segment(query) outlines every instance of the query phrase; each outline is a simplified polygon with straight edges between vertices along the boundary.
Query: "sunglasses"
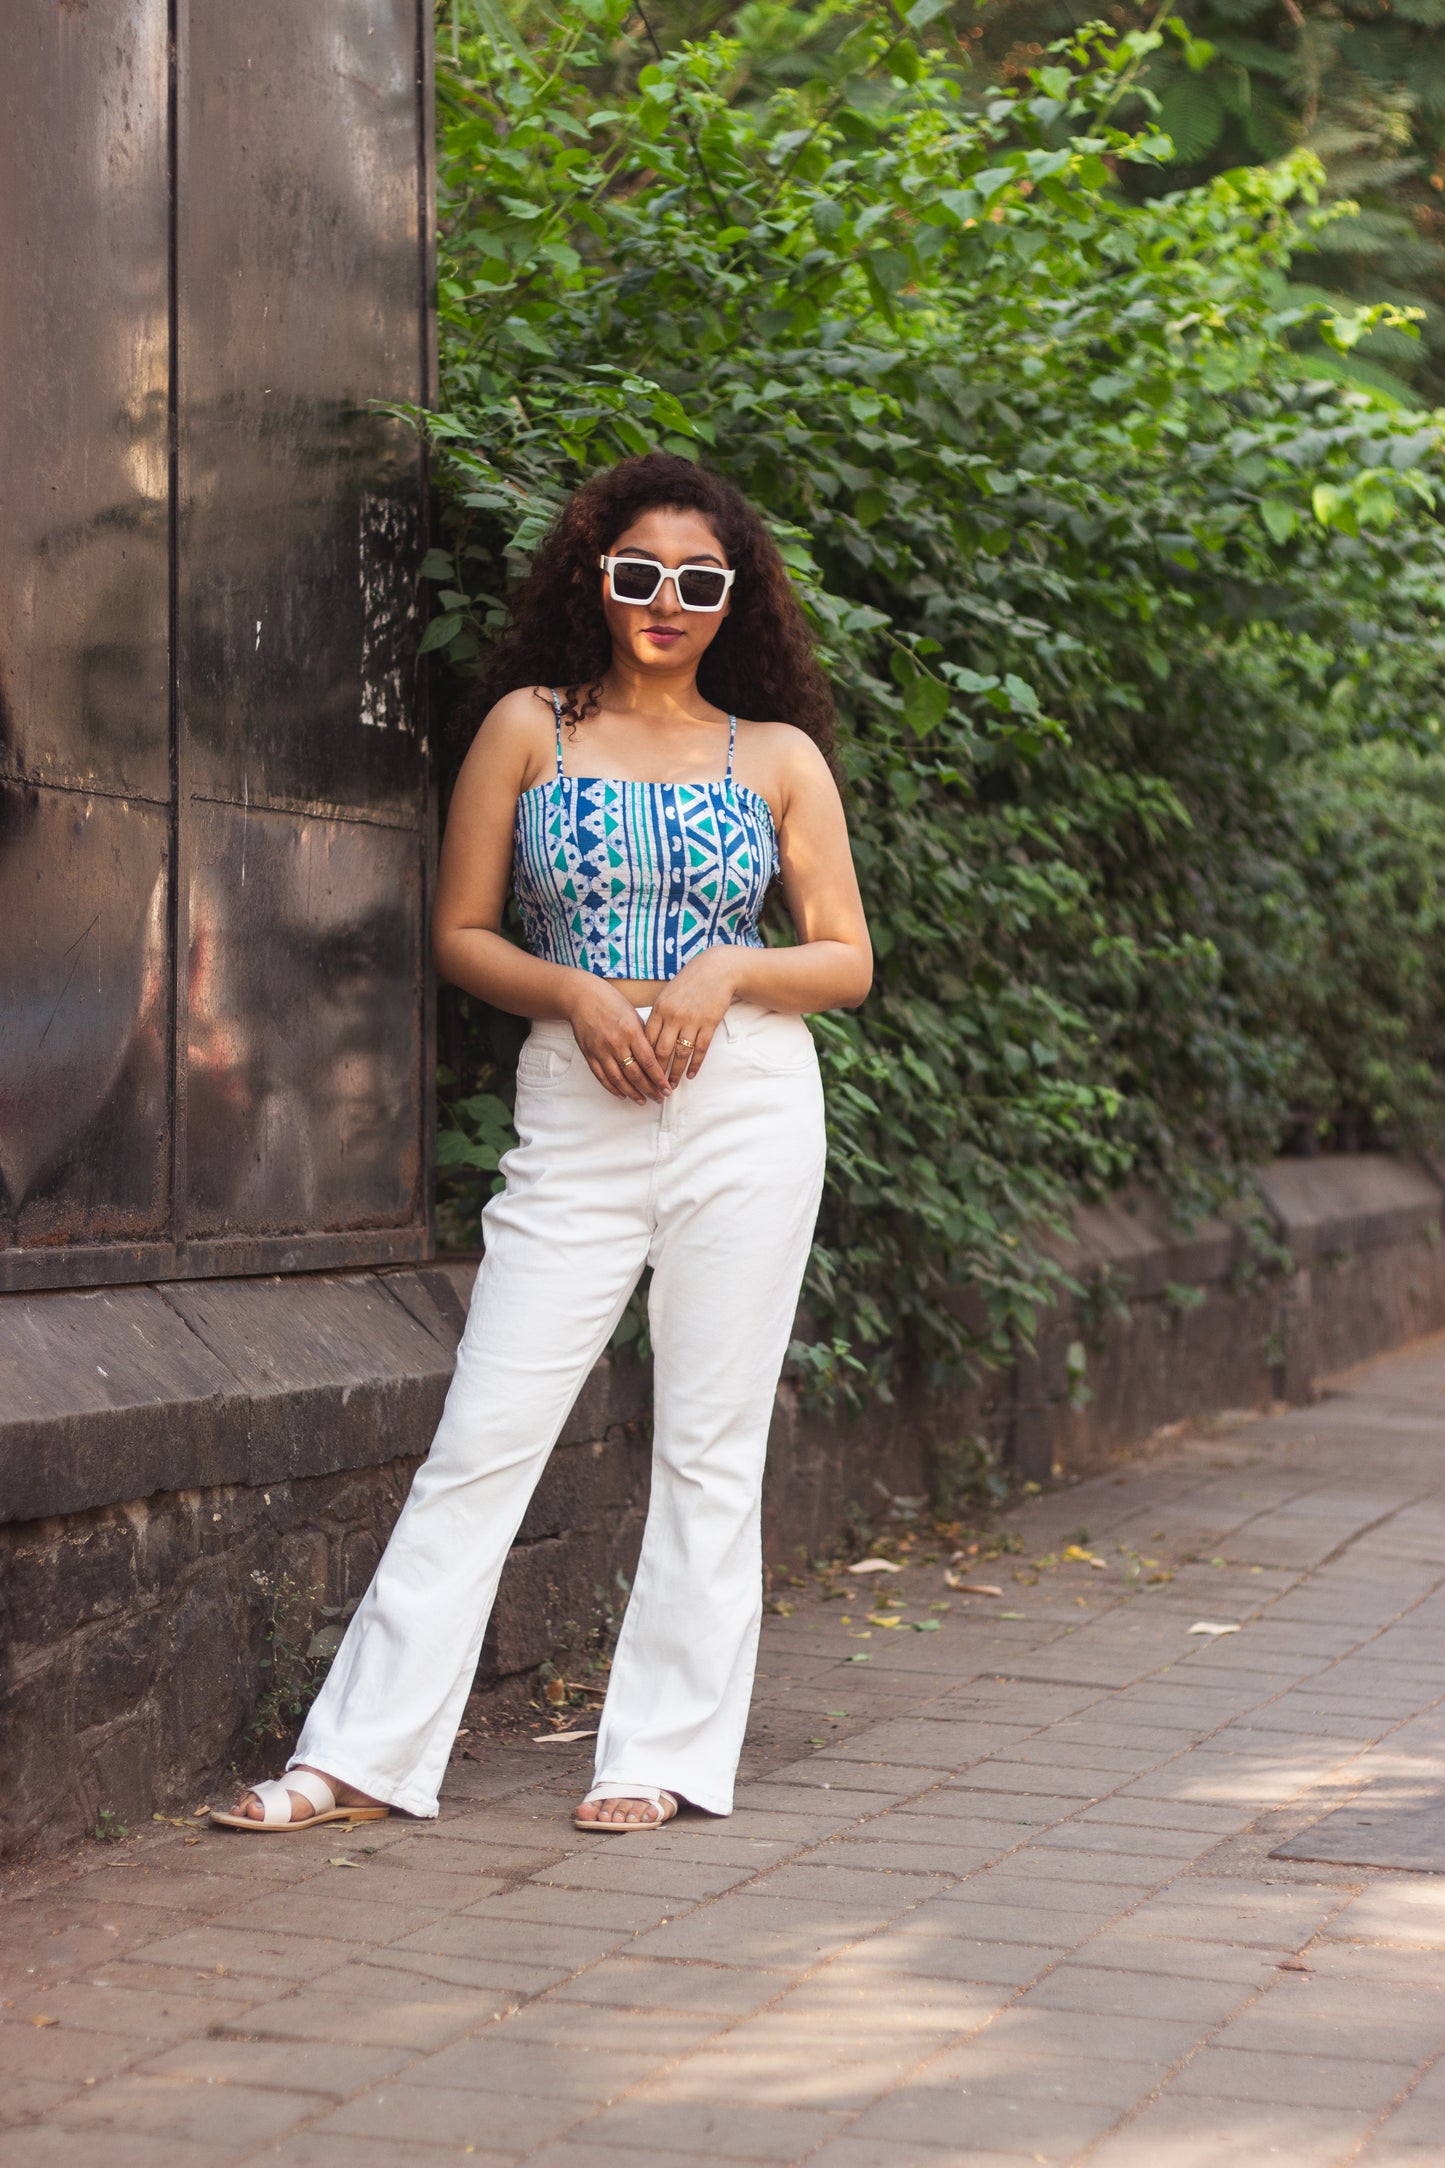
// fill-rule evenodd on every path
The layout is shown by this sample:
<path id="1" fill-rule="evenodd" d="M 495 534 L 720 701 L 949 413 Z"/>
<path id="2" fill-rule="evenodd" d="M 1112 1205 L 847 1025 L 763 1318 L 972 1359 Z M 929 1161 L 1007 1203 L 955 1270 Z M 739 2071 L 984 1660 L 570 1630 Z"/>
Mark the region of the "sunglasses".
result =
<path id="1" fill-rule="evenodd" d="M 735 571 L 703 563 L 687 563 L 671 569 L 652 558 L 603 554 L 598 563 L 607 573 L 612 601 L 641 607 L 653 603 L 666 580 L 672 579 L 679 605 L 686 612 L 714 613 L 721 610 L 736 576 Z"/>

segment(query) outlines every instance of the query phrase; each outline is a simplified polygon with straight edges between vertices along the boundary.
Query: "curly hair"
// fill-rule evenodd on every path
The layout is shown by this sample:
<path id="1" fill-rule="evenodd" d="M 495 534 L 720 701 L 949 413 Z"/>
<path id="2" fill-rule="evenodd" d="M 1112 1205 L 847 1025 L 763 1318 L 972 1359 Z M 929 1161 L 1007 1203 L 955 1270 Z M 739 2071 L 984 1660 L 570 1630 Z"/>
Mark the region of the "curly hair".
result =
<path id="1" fill-rule="evenodd" d="M 755 719 L 782 719 L 803 730 L 833 762 L 835 707 L 804 616 L 776 545 L 760 515 L 728 481 L 685 458 L 658 451 L 629 458 L 586 481 L 568 500 L 536 553 L 530 573 L 511 598 L 509 624 L 487 655 L 459 717 L 469 736 L 500 697 L 521 686 L 556 686 L 563 694 L 563 716 L 573 727 L 598 707 L 612 646 L 600 596 L 598 560 L 640 514 L 661 508 L 695 511 L 710 524 L 736 577 L 730 608 L 699 667 L 698 688 L 714 706 Z"/>

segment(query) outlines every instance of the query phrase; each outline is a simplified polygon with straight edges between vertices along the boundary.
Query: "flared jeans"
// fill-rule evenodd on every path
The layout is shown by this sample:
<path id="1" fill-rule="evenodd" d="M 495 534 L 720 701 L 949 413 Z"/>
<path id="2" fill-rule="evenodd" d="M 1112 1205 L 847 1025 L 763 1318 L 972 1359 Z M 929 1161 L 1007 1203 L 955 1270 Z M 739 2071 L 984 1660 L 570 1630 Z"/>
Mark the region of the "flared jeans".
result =
<path id="1" fill-rule="evenodd" d="M 711 1813 L 728 1814 L 752 1687 L 762 1603 L 760 1500 L 768 1430 L 821 1194 L 825 1149 L 822 1091 L 813 1039 L 802 1019 L 739 1003 L 728 1011 L 700 1071 L 660 1105 L 617 1101 L 593 1078 L 565 1021 L 535 1024 L 519 1057 L 515 1147 L 501 1161 L 506 1185 L 483 1211 L 485 1249 L 442 1418 L 384 1554 L 309 1715 L 294 1758 L 414 1815 L 433 1816 L 506 1556 L 561 1427 L 648 1263 L 654 1370 L 652 1486 L 639 1563 L 617 1643 L 598 1738 L 595 1782 L 622 1796 L 635 1786 L 663 1787 Z"/>

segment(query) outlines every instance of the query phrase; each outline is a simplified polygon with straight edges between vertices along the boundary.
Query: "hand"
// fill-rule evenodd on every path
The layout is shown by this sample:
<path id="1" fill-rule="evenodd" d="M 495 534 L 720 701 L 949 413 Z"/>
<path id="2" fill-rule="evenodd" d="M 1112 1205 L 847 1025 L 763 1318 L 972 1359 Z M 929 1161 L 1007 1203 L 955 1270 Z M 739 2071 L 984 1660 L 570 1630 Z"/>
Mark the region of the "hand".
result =
<path id="1" fill-rule="evenodd" d="M 663 989 L 652 1006 L 645 1031 L 662 1073 L 673 1083 L 698 1075 L 713 1037 L 737 990 L 737 950 L 729 946 L 715 946 L 690 961 Z"/>
<path id="2" fill-rule="evenodd" d="M 567 1015 L 577 1044 L 596 1078 L 614 1096 L 641 1104 L 664 1099 L 671 1089 L 666 1072 L 655 1055 L 636 1009 L 608 981 L 578 971 L 578 985 Z"/>

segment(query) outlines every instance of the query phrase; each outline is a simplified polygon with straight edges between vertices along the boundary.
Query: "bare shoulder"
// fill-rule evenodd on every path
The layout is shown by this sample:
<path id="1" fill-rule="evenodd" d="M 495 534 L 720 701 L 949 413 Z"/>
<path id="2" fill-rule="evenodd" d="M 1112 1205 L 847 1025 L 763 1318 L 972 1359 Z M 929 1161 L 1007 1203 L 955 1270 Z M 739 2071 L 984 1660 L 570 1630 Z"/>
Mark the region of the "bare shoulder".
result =
<path id="1" fill-rule="evenodd" d="M 504 778 L 515 781 L 518 792 L 552 770 L 555 722 L 549 691 L 543 687 L 523 687 L 510 691 L 491 707 L 480 724 L 464 762 L 463 772 L 483 772 L 492 785 Z"/>
<path id="2" fill-rule="evenodd" d="M 766 795 L 784 807 L 792 797 L 822 790 L 833 795 L 835 788 L 827 762 L 814 740 L 798 726 L 778 721 L 739 723 L 737 744 L 750 772 L 766 779 Z"/>

